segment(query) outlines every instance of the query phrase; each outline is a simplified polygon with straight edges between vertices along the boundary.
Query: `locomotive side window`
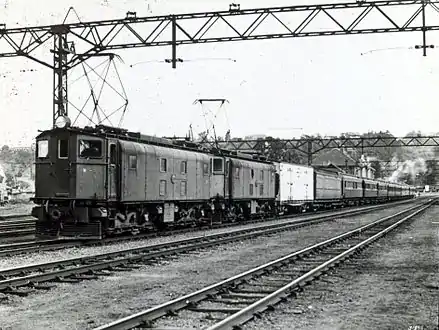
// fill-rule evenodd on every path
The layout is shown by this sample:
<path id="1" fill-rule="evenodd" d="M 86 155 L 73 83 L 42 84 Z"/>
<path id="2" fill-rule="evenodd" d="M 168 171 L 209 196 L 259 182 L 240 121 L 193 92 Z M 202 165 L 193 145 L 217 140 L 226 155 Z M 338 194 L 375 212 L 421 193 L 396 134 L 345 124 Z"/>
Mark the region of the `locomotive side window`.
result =
<path id="1" fill-rule="evenodd" d="M 240 175 L 240 168 L 236 167 L 235 170 L 235 178 L 238 179 L 239 179 Z"/>
<path id="2" fill-rule="evenodd" d="M 187 192 L 187 182 L 185 181 L 181 181 L 180 194 L 182 196 L 186 196 Z"/>
<path id="3" fill-rule="evenodd" d="M 160 158 L 160 172 L 167 172 L 167 159 L 163 158 Z"/>
<path id="4" fill-rule="evenodd" d="M 214 158 L 213 161 L 213 172 L 216 173 L 220 172 L 221 174 L 223 171 L 223 159 L 221 158 Z"/>
<path id="5" fill-rule="evenodd" d="M 68 139 L 59 139 L 58 142 L 58 158 L 61 159 L 67 159 L 68 157 L 68 153 L 69 143 Z"/>
<path id="6" fill-rule="evenodd" d="M 264 172 L 262 169 L 260 172 L 260 180 L 263 181 L 264 179 Z"/>
<path id="7" fill-rule="evenodd" d="M 137 169 L 137 156 L 135 155 L 129 155 L 129 168 L 132 169 Z"/>
<path id="8" fill-rule="evenodd" d="M 205 163 L 203 163 L 203 171 L 204 175 L 208 175 L 209 173 L 209 165 Z"/>
<path id="9" fill-rule="evenodd" d="M 187 161 L 182 161 L 181 164 L 180 168 L 181 174 L 186 174 L 187 172 Z"/>
<path id="10" fill-rule="evenodd" d="M 262 184 L 259 185 L 260 191 L 260 195 L 261 197 L 264 193 L 264 185 Z"/>
<path id="11" fill-rule="evenodd" d="M 110 164 L 115 165 L 116 165 L 117 161 L 116 149 L 116 145 L 115 144 L 111 144 L 110 147 Z"/>
<path id="12" fill-rule="evenodd" d="M 98 140 L 88 140 L 80 139 L 79 142 L 79 156 L 82 158 L 101 158 L 102 156 L 102 141 Z"/>
<path id="13" fill-rule="evenodd" d="M 167 183 L 166 180 L 160 180 L 159 189 L 159 195 L 161 196 L 165 196 L 166 194 L 167 187 Z"/>
<path id="14" fill-rule="evenodd" d="M 46 158 L 48 155 L 48 140 L 39 140 L 37 146 L 37 152 L 38 158 Z"/>
<path id="15" fill-rule="evenodd" d="M 250 184 L 249 188 L 249 192 L 250 196 L 253 196 L 253 184 Z"/>

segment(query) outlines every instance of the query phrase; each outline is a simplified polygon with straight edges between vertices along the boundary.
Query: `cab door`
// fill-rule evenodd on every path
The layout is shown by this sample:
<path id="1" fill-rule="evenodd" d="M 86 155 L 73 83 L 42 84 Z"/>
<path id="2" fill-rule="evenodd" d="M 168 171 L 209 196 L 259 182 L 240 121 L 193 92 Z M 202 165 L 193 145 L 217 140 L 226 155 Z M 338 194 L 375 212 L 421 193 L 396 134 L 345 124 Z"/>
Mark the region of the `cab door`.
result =
<path id="1" fill-rule="evenodd" d="M 118 145 L 116 140 L 108 140 L 108 155 L 107 178 L 107 192 L 108 200 L 117 200 L 119 196 L 118 192 L 119 190 L 119 173 L 120 165 L 119 167 L 120 162 L 119 151 Z"/>

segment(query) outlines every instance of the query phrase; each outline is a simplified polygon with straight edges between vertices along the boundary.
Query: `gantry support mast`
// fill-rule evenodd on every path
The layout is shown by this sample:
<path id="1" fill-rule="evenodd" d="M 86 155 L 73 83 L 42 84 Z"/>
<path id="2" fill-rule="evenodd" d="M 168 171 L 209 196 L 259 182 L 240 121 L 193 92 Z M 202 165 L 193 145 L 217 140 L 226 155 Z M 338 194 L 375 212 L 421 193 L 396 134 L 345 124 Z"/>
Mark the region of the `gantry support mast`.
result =
<path id="1" fill-rule="evenodd" d="M 426 19 L 426 7 L 431 6 L 437 10 L 436 1 L 420 0 L 366 1 L 358 0 L 358 2 L 314 5 L 305 5 L 249 9 L 240 9 L 239 5 L 231 4 L 228 11 L 205 12 L 147 17 L 137 17 L 135 12 L 128 12 L 125 18 L 119 19 L 56 25 L 6 29 L 6 25 L 0 25 L 0 41 L 7 41 L 0 44 L 0 57 L 9 57 L 24 56 L 52 69 L 54 74 L 53 124 L 58 117 L 68 115 L 67 72 L 78 64 L 104 51 L 130 48 L 171 46 L 171 67 L 176 68 L 177 60 L 177 46 L 181 45 L 250 40 L 362 34 L 407 32 L 421 31 L 422 35 L 422 45 L 416 47 L 423 49 L 423 56 L 427 55 L 426 31 L 439 30 L 439 25 L 428 25 Z M 391 7 L 413 7 L 413 14 L 401 23 L 385 11 Z M 389 23 L 385 26 L 375 26 L 361 29 L 359 24 L 374 12 L 379 14 Z M 334 24 L 334 28 L 323 31 L 309 30 L 309 25 L 322 15 L 328 17 Z M 349 10 L 360 9 L 360 13 L 347 25 L 342 23 L 334 17 L 333 11 Z M 36 55 L 38 47 L 53 40 L 53 63 Z M 216 26 L 225 22 L 233 36 L 212 36 L 208 33 Z M 301 12 L 306 14 L 304 19 L 291 26 L 280 14 Z M 264 33 L 261 28 L 267 19 L 273 19 L 279 23 L 280 32 Z M 251 21 L 244 29 L 240 29 L 231 22 L 231 17 L 252 17 Z M 199 26 L 192 33 L 184 26 L 189 23 Z M 124 33 L 130 37 L 121 40 L 116 37 Z M 421 23 L 416 24 L 415 20 L 421 15 Z M 79 47 L 79 42 L 84 45 Z"/>

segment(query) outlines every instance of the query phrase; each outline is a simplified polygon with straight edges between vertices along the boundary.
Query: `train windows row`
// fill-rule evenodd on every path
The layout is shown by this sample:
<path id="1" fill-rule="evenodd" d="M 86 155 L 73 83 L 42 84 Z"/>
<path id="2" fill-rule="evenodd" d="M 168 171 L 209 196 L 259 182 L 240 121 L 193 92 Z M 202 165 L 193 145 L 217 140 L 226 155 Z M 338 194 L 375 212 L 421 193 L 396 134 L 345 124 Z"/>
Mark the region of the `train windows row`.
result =
<path id="1" fill-rule="evenodd" d="M 344 186 L 345 188 L 349 188 L 358 189 L 358 182 L 356 182 L 344 181 Z"/>
<path id="2" fill-rule="evenodd" d="M 78 154 L 80 158 L 103 158 L 103 143 L 101 140 L 87 139 L 78 139 Z M 58 139 L 58 159 L 68 159 L 69 149 L 69 139 Z M 37 154 L 39 158 L 45 158 L 48 156 L 49 146 L 48 140 L 39 140 L 37 146 L 38 150 Z M 221 158 L 213 158 L 211 164 L 211 172 L 215 173 L 224 173 L 224 160 Z M 128 162 L 128 168 L 132 170 L 137 170 L 137 155 L 129 155 Z M 116 145 L 112 144 L 110 147 L 110 164 L 116 164 Z M 168 163 L 166 158 L 160 158 L 160 172 L 164 173 L 168 172 Z M 187 161 L 181 161 L 180 166 L 180 174 L 187 174 Z M 209 164 L 203 164 L 203 175 L 209 175 Z M 235 168 L 235 178 L 239 179 L 240 175 L 240 168 Z M 262 182 L 264 179 L 264 171 L 260 169 L 259 176 Z M 253 179 L 255 175 L 254 169 L 251 169 L 251 178 Z"/>

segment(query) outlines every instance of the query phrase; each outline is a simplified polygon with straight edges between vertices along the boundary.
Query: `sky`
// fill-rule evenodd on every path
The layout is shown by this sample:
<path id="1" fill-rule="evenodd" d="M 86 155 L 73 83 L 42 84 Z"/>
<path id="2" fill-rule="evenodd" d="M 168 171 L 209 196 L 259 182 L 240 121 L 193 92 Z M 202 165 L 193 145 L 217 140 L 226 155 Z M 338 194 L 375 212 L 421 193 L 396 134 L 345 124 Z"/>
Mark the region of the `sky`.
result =
<path id="1" fill-rule="evenodd" d="M 158 47 L 117 51 L 122 61 L 114 60 L 129 102 L 122 126 L 131 130 L 158 136 L 185 136 L 191 123 L 195 133 L 206 129 L 206 123 L 214 119 L 217 135 L 224 135 L 229 128 L 233 137 L 261 134 L 284 138 L 293 138 L 305 134 L 337 135 L 343 132 L 361 132 L 387 130 L 399 136 L 415 129 L 427 133 L 437 133 L 439 120 L 438 102 L 439 72 L 438 49 L 429 49 L 427 58 L 412 47 L 422 42 L 421 32 L 410 33 L 317 37 L 294 39 L 232 42 L 211 44 L 178 46 L 176 56 L 186 61 L 177 65 L 177 70 L 162 61 L 171 57 L 171 47 Z M 29 146 L 39 130 L 48 129 L 52 126 L 52 70 L 22 57 L 0 59 L 0 145 Z M 127 11 L 136 11 L 138 16 L 144 16 L 219 10 L 227 10 L 231 1 L 132 0 L 44 0 L 44 9 L 39 1 L 19 0 L 0 0 L 0 23 L 5 23 L 8 28 L 62 23 L 70 6 L 74 7 L 82 21 L 124 18 Z M 86 78 L 75 80 L 84 73 L 81 65 L 70 72 L 69 100 L 79 108 L 90 94 Z M 124 104 L 124 100 L 106 85 L 102 97 L 102 107 L 110 112 Z M 241 0 L 241 9 L 282 5 L 310 4 L 310 1 L 257 1 Z M 401 21 L 409 18 L 416 8 L 412 7 L 405 10 L 387 12 Z M 334 26 L 327 18 L 321 17 L 308 30 L 328 29 Z M 371 15 L 362 24 L 366 27 L 381 27 L 384 23 L 378 15 Z M 107 80 L 120 94 L 124 93 L 112 66 Z M 357 12 L 352 10 L 333 14 L 343 23 L 351 21 Z M 221 108 L 219 103 L 193 104 L 199 98 L 223 98 L 228 100 Z M 439 24 L 439 14 L 431 10 L 427 12 L 427 24 Z M 439 47 L 437 32 L 428 32 L 427 43 Z M 272 21 L 261 27 L 265 32 L 279 32 Z M 39 52 L 51 62 L 50 43 Z M 101 57 L 86 62 L 92 67 L 107 60 Z M 224 27 L 210 32 L 217 36 L 228 35 Z M 238 27 L 249 22 L 241 17 L 234 17 Z M 73 120 L 78 112 L 69 105 L 69 115 Z M 281 16 L 293 25 L 297 17 Z M 88 122 L 82 117 L 78 123 L 82 126 Z M 322 0 L 314 3 L 332 3 L 337 1 Z M 117 125 L 119 117 L 113 116 L 112 123 Z M 6 49 L 0 39 L 0 53 Z M 77 21 L 76 16 L 69 16 L 69 22 Z M 93 83 L 97 80 L 90 74 Z"/>

